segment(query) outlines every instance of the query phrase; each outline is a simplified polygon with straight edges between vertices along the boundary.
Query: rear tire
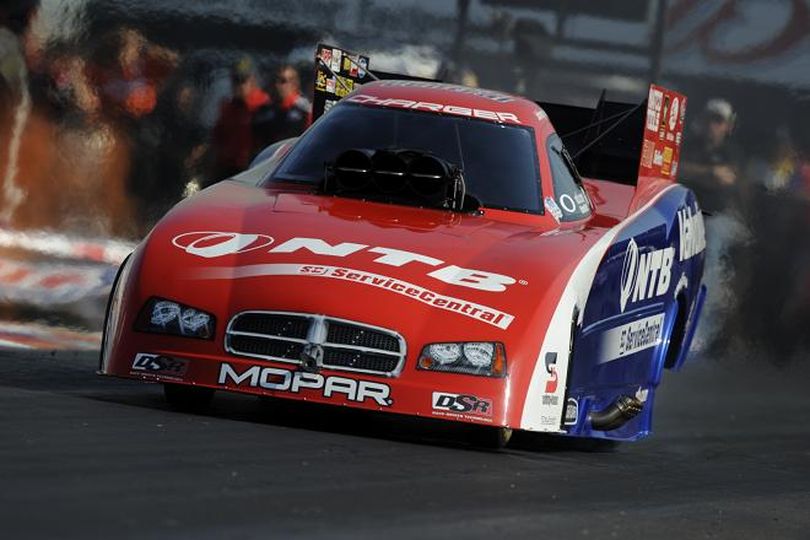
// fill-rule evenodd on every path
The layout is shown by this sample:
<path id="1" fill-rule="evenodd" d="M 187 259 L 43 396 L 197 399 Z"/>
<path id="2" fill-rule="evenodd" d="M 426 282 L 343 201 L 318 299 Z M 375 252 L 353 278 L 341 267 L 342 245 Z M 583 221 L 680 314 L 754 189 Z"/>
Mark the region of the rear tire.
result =
<path id="1" fill-rule="evenodd" d="M 169 405 L 176 409 L 189 412 L 198 412 L 206 410 L 210 405 L 214 395 L 214 390 L 210 388 L 199 387 L 166 383 L 164 386 L 164 396 Z"/>

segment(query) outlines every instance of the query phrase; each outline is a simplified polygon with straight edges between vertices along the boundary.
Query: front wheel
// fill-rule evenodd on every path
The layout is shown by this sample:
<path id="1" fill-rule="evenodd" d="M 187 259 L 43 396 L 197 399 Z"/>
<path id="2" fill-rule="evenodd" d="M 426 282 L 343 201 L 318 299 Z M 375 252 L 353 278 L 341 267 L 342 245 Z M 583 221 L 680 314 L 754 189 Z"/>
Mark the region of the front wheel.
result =
<path id="1" fill-rule="evenodd" d="M 198 387 L 166 383 L 164 386 L 164 396 L 169 405 L 176 409 L 191 412 L 198 412 L 207 409 L 210 405 L 214 395 L 214 390 L 210 388 Z"/>
<path id="2" fill-rule="evenodd" d="M 472 438 L 473 444 L 480 447 L 496 450 L 504 448 L 509 442 L 514 431 L 510 428 L 502 427 L 480 427 L 476 426 Z"/>

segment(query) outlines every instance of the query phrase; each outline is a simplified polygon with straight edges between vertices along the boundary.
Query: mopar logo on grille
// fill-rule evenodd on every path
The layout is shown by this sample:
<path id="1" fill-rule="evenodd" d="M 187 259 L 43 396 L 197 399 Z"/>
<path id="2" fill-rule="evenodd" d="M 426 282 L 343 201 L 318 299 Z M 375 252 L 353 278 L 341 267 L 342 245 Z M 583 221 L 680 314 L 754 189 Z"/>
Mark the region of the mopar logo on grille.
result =
<path id="1" fill-rule="evenodd" d="M 370 381 L 358 380 L 337 376 L 324 377 L 322 374 L 299 371 L 294 372 L 286 369 L 273 367 L 250 366 L 240 372 L 238 366 L 233 366 L 228 363 L 221 363 L 218 379 L 218 384 L 226 386 L 232 385 L 237 386 L 247 385 L 252 388 L 260 388 L 282 392 L 300 393 L 304 391 L 316 391 L 326 398 L 331 398 L 337 395 L 343 395 L 346 400 L 360 403 L 373 402 L 382 407 L 389 407 L 394 403 L 390 396 L 390 387 L 386 384 Z"/>

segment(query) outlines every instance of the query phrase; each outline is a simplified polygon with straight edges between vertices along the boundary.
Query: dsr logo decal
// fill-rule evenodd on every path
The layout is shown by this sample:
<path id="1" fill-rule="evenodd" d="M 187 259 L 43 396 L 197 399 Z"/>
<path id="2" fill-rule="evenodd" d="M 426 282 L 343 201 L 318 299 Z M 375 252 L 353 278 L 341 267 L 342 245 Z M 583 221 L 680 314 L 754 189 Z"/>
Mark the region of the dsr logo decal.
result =
<path id="1" fill-rule="evenodd" d="M 445 411 L 462 414 L 467 413 L 472 415 L 492 417 L 492 400 L 488 399 L 479 398 L 473 395 L 461 394 L 455 394 L 439 392 L 433 392 L 432 397 L 432 408 L 436 411 Z"/>
<path id="2" fill-rule="evenodd" d="M 674 247 L 669 247 L 641 254 L 635 240 L 631 238 L 628 244 L 624 259 L 621 277 L 620 300 L 621 311 L 624 312 L 629 301 L 635 302 L 660 296 L 666 293 L 669 289 L 671 278 L 671 272 L 674 256 Z"/>
<path id="3" fill-rule="evenodd" d="M 206 258 L 213 258 L 225 255 L 243 253 L 263 248 L 272 244 L 274 239 L 268 235 L 260 234 L 245 234 L 229 232 L 219 232 L 210 231 L 206 232 L 192 232 L 179 235 L 172 240 L 173 245 L 191 254 Z"/>
<path id="4" fill-rule="evenodd" d="M 178 378 L 183 377 L 187 371 L 188 363 L 186 360 L 167 357 L 162 355 L 145 353 L 138 353 L 132 363 L 131 370 L 142 374 L 168 376 Z"/>

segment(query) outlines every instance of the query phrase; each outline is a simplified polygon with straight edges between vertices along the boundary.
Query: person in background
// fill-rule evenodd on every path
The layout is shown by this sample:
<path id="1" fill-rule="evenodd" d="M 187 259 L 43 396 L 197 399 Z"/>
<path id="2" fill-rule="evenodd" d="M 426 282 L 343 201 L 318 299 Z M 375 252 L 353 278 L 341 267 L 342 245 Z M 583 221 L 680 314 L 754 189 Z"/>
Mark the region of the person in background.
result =
<path id="1" fill-rule="evenodd" d="M 38 2 L 28 2 L 10 3 L 2 2 L 0 6 L 0 227 L 13 222 L 15 211 L 25 201 L 26 191 L 22 185 L 25 181 L 24 174 L 20 169 L 25 163 L 23 136 L 31 121 L 32 103 L 30 91 L 30 71 L 28 53 L 30 49 L 31 21 L 35 18 L 38 8 Z"/>
<path id="2" fill-rule="evenodd" d="M 161 215 L 184 196 L 197 191 L 205 183 L 203 163 L 207 148 L 208 131 L 202 123 L 198 113 L 201 99 L 197 84 L 193 79 L 182 78 L 166 90 L 165 98 L 160 102 L 156 111 L 161 120 L 162 129 L 159 158 L 160 189 L 154 194 L 153 202 L 159 215 Z"/>
<path id="3" fill-rule="evenodd" d="M 98 81 L 105 104 L 117 113 L 136 120 L 149 114 L 155 109 L 161 88 L 179 63 L 179 56 L 175 51 L 152 43 L 139 31 L 133 28 L 122 28 L 116 32 L 113 40 L 117 46 L 114 50 L 118 53 L 111 66 L 99 73 Z"/>
<path id="4" fill-rule="evenodd" d="M 249 58 L 245 57 L 238 61 L 231 69 L 232 97 L 221 102 L 219 116 L 212 134 L 212 151 L 214 155 L 214 169 L 213 180 L 217 181 L 234 175 L 244 170 L 248 165 L 256 147 L 253 130 L 254 118 L 260 108 L 270 106 L 270 96 L 259 86 L 253 63 Z"/>
<path id="5" fill-rule="evenodd" d="M 741 187 L 738 182 L 739 172 L 741 165 L 741 153 L 730 139 L 736 122 L 736 115 L 730 103 L 723 99 L 714 98 L 708 101 L 698 126 L 699 131 L 686 141 L 680 175 L 684 183 L 695 190 L 704 209 L 711 212 L 724 210 L 732 204 Z"/>
<path id="6" fill-rule="evenodd" d="M 310 124 L 312 108 L 310 101 L 301 94 L 301 83 L 298 71 L 292 65 L 283 65 L 277 70 L 274 84 L 273 101 L 262 107 L 255 117 L 253 128 L 255 140 L 254 153 L 257 153 L 267 146 L 275 142 L 300 135 Z"/>
<path id="7" fill-rule="evenodd" d="M 799 99 L 796 105 L 794 118 L 791 126 L 792 138 L 795 144 L 794 166 L 790 180 L 790 187 L 792 191 L 806 200 L 810 200 L 810 92 Z"/>

